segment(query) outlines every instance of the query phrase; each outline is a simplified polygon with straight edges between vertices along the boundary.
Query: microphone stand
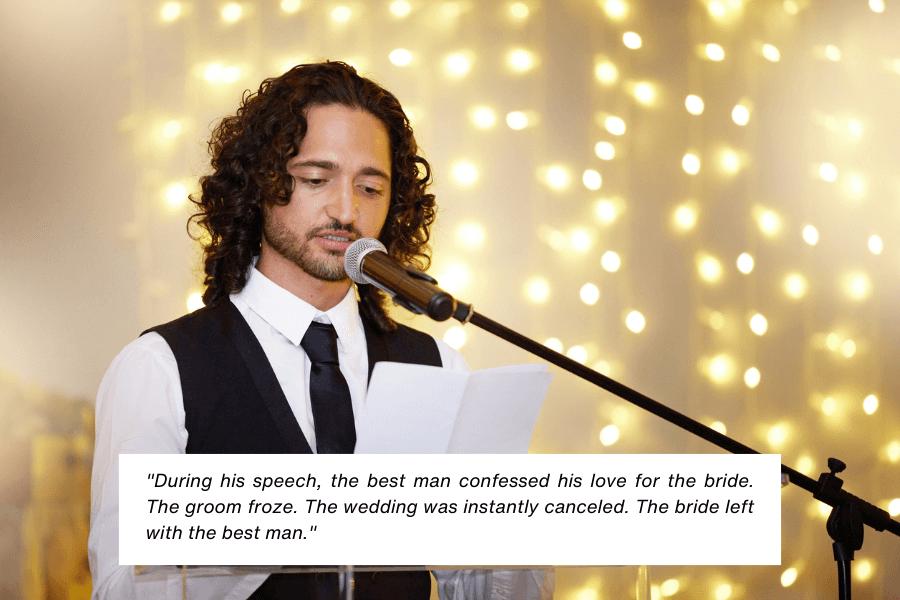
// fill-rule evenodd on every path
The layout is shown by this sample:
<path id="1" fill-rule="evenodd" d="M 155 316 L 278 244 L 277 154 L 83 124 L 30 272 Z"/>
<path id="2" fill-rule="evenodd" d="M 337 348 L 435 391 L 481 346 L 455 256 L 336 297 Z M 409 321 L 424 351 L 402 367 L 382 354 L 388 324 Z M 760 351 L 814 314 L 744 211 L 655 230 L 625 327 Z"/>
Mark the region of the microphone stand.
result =
<path id="1" fill-rule="evenodd" d="M 817 481 L 785 465 L 781 465 L 782 476 L 799 487 L 813 494 L 814 498 L 833 507 L 825 528 L 833 541 L 833 554 L 838 568 L 839 600 L 851 600 L 850 562 L 854 557 L 854 552 L 862 547 L 865 524 L 878 531 L 887 530 L 900 537 L 900 522 L 892 520 L 886 511 L 842 489 L 843 481 L 836 476 L 847 467 L 838 459 L 828 458 L 829 473 L 822 473 Z M 511 343 L 643 409 L 732 453 L 749 454 L 759 452 L 704 425 L 638 392 L 474 311 L 472 305 L 456 301 L 452 317 L 463 324 L 470 323 Z M 428 314 L 428 310 L 417 310 L 412 312 Z M 410 301 L 401 304 L 409 309 Z M 435 320 L 447 320 L 448 316 Z"/>

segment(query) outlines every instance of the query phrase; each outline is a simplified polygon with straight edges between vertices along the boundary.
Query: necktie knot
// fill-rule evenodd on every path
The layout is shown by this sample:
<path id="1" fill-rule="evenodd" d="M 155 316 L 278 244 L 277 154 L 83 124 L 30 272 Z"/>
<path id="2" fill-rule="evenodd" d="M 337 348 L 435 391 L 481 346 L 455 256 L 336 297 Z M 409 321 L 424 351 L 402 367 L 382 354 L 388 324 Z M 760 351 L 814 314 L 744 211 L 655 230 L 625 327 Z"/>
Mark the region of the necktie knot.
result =
<path id="1" fill-rule="evenodd" d="M 324 363 L 339 364 L 337 341 L 337 333 L 332 325 L 318 322 L 311 322 L 309 327 L 301 342 L 301 346 L 309 357 L 312 363 Z"/>

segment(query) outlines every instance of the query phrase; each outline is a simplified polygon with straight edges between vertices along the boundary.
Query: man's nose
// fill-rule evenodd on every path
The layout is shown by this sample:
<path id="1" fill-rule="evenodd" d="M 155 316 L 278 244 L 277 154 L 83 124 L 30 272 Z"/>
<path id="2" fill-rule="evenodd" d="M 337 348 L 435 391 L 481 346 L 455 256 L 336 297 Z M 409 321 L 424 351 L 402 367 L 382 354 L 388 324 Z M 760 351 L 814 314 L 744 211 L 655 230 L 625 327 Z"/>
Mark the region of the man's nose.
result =
<path id="1" fill-rule="evenodd" d="M 327 215 L 331 218 L 337 220 L 343 224 L 348 224 L 353 223 L 357 220 L 359 199 L 358 201 L 356 187 L 353 181 L 342 181 L 328 205 Z"/>

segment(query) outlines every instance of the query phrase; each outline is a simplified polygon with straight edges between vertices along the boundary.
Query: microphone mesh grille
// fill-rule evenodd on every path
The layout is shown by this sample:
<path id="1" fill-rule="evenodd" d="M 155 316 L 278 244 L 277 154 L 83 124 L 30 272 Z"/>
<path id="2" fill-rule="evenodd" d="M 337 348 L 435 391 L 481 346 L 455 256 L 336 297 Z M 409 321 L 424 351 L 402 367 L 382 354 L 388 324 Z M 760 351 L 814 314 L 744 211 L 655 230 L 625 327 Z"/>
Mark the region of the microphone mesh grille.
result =
<path id="1" fill-rule="evenodd" d="M 378 240 L 370 238 L 361 238 L 350 245 L 345 252 L 345 256 L 344 267 L 347 274 L 355 283 L 365 284 L 369 283 L 362 271 L 362 260 L 366 254 L 372 251 L 379 251 L 387 253 L 385 246 Z"/>

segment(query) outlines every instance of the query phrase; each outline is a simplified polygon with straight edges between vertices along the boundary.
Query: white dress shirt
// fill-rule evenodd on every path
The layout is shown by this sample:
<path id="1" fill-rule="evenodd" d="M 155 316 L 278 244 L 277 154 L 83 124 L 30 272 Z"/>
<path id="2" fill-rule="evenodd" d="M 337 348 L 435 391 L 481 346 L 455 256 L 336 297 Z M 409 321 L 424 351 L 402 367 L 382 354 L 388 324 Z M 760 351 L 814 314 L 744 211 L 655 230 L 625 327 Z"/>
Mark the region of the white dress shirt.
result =
<path id="1" fill-rule="evenodd" d="M 91 526 L 88 551 L 93 583 L 93 600 L 136 600 L 140 598 L 182 598 L 182 581 L 142 581 L 136 587 L 133 567 L 118 565 L 118 454 L 185 453 L 188 435 L 177 363 L 171 349 L 160 335 L 152 331 L 129 344 L 114 360 L 101 382 L 96 405 L 96 437 L 92 481 Z M 272 367 L 287 400 L 313 452 L 316 448 L 312 409 L 308 398 L 310 363 L 300 343 L 311 321 L 332 322 L 338 336 L 340 368 L 349 386 L 355 416 L 364 409 L 368 374 L 367 347 L 353 285 L 339 305 L 323 313 L 265 277 L 254 267 L 242 292 L 229 297 L 258 339 Z M 194 600 L 246 600 L 265 579 L 266 575 L 229 576 L 188 579 L 188 597 Z M 449 572 L 437 578 L 446 598 L 490 598 L 491 581 L 489 571 Z M 469 370 L 461 354 L 436 338 L 443 367 L 464 372 Z M 478 588 L 487 593 L 472 595 L 464 591 Z"/>

